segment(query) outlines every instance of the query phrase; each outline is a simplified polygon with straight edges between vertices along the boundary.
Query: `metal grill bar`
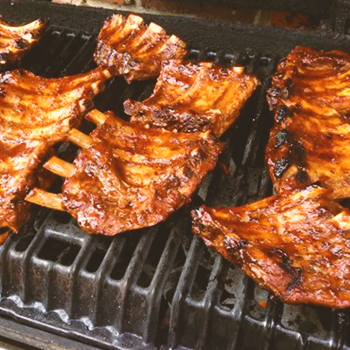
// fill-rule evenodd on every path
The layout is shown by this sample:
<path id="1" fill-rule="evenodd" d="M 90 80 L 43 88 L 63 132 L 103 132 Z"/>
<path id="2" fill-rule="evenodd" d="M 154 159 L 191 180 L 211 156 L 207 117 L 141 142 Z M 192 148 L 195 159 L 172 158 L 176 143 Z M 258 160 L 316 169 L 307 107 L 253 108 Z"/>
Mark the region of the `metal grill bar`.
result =
<path id="1" fill-rule="evenodd" d="M 180 341 L 180 334 L 182 333 L 184 324 L 183 321 L 182 316 L 184 305 L 193 285 L 197 269 L 198 263 L 198 257 L 201 253 L 203 249 L 203 244 L 198 237 L 194 237 L 192 241 L 190 249 L 188 253 L 188 257 L 185 264 L 176 290 L 173 299 L 170 320 L 168 342 L 168 348 L 175 349 L 178 345 Z"/>
<path id="2" fill-rule="evenodd" d="M 143 338 L 146 343 L 154 343 L 158 332 L 159 322 L 159 316 L 162 292 L 169 276 L 176 257 L 177 252 L 180 245 L 184 230 L 186 225 L 181 219 L 178 214 L 176 217 L 179 218 L 179 222 L 172 228 L 161 258 L 159 262 L 153 279 L 150 286 L 147 291 L 147 296 L 146 296 L 148 305 L 147 310 L 146 325 L 143 334 Z"/>

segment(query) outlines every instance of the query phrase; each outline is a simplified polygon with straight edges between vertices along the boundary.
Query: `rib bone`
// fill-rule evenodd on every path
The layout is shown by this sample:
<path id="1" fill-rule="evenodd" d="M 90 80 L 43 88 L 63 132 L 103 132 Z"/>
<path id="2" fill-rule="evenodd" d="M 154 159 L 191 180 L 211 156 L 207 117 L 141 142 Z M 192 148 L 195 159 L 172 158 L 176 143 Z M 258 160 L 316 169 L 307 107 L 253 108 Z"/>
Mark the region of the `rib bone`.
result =
<path id="1" fill-rule="evenodd" d="M 44 168 L 48 170 L 57 175 L 61 176 L 65 178 L 69 178 L 73 176 L 76 172 L 77 170 L 75 166 L 55 156 L 48 161 L 44 164 Z"/>
<path id="2" fill-rule="evenodd" d="M 26 201 L 55 210 L 65 211 L 65 209 L 62 204 L 62 198 L 60 194 L 56 194 L 52 193 L 36 188 L 34 188 L 28 195 L 26 198 Z"/>

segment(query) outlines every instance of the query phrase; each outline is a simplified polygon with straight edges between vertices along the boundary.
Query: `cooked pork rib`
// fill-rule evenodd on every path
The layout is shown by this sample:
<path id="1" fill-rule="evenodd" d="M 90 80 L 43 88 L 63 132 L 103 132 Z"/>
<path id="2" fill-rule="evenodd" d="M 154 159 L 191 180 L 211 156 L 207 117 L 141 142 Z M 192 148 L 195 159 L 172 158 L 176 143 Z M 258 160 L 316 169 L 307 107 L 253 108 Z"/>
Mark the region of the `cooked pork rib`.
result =
<path id="1" fill-rule="evenodd" d="M 225 208 L 209 208 L 204 206 L 197 210 L 192 211 L 194 234 L 202 237 L 208 246 L 214 247 L 227 259 L 238 266 L 258 283 L 260 287 L 270 290 L 284 302 L 289 303 L 310 303 L 335 308 L 344 308 L 350 306 L 350 212 L 335 202 L 327 198 L 326 190 L 317 186 L 309 186 L 301 191 L 297 190 L 267 198 L 258 202 L 239 207 Z"/>
<path id="2" fill-rule="evenodd" d="M 67 211 L 72 214 L 82 228 L 89 233 L 99 233 L 107 235 L 114 235 L 120 232 L 151 226 L 165 219 L 176 210 L 190 201 L 191 196 L 207 172 L 213 169 L 222 147 L 210 133 L 184 134 L 145 128 L 133 125 L 118 118 L 108 111 L 106 121 L 92 132 L 89 138 L 82 134 L 77 142 L 86 147 L 80 152 L 73 165 L 56 159 L 48 161 L 47 168 L 67 177 L 62 189 L 62 200 L 55 195 L 38 190 L 33 190 L 26 199 L 32 202 Z"/>
<path id="3" fill-rule="evenodd" d="M 144 80 L 158 77 L 161 68 L 162 62 L 174 58 L 181 58 L 185 56 L 187 52 L 185 49 L 186 44 L 174 35 L 170 36 L 166 34 L 165 30 L 156 24 L 152 23 L 148 26 L 144 24 L 141 17 L 134 15 L 130 15 L 126 18 L 121 15 L 115 15 L 105 21 L 104 25 L 99 34 L 98 39 L 98 45 L 95 54 L 95 60 L 98 65 L 112 68 L 115 74 L 123 76 L 129 83 L 134 80 Z"/>
<path id="4" fill-rule="evenodd" d="M 266 159 L 275 188 L 277 192 L 299 188 L 318 181 L 324 186 L 333 189 L 332 198 L 343 198 L 350 197 L 350 163 L 349 159 L 350 145 L 350 125 L 348 116 L 350 112 L 350 55 L 339 51 L 326 52 L 313 50 L 309 48 L 297 47 L 279 64 L 277 73 L 273 76 L 271 88 L 268 93 L 268 102 L 275 112 L 275 125 L 271 131 L 270 138 L 266 152 Z"/>
<path id="5" fill-rule="evenodd" d="M 42 78 L 24 70 L 16 70 L 0 74 L 0 227 L 8 227 L 17 232 L 24 222 L 29 218 L 29 203 L 24 201 L 24 197 L 41 178 L 37 172 L 40 167 L 39 165 L 49 154 L 53 144 L 64 140 L 72 127 L 78 125 L 84 112 L 92 107 L 92 98 L 103 89 L 105 80 L 109 77 L 109 72 L 98 68 L 93 71 L 75 76 L 53 79 Z"/>
<path id="6" fill-rule="evenodd" d="M 180 60 L 171 60 L 168 64 L 164 64 L 153 93 L 151 97 L 142 102 L 127 100 L 124 104 L 125 112 L 131 116 L 131 122 L 148 126 L 184 132 L 197 132 L 212 129 L 218 137 L 238 118 L 240 110 L 259 83 L 256 77 L 250 74 L 244 73 L 244 67 L 233 67 L 229 68 L 218 66 L 208 62 L 203 62 L 198 64 Z"/>
<path id="7" fill-rule="evenodd" d="M 26 25 L 20 26 L 12 26 L 4 22 L 0 17 L 0 71 L 1 71 L 11 66 L 20 61 L 23 56 L 40 40 L 46 27 L 46 22 L 41 20 L 37 20 Z"/>

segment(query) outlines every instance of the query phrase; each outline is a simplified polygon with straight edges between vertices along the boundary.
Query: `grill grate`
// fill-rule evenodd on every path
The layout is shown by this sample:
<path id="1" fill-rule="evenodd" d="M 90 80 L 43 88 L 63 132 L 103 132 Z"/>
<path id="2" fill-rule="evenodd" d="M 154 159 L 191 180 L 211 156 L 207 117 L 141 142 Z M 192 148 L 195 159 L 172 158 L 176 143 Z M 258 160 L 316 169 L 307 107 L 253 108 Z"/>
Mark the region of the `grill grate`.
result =
<path id="1" fill-rule="evenodd" d="M 68 348 L 77 348 L 75 341 L 84 342 L 83 348 L 164 350 L 169 349 L 281 349 L 349 349 L 348 328 L 348 310 L 337 311 L 307 306 L 286 306 L 255 286 L 253 282 L 217 254 L 207 249 L 199 238 L 192 236 L 188 208 L 183 208 L 168 221 L 153 228 L 123 234 L 113 238 L 90 236 L 83 233 L 69 215 L 42 209 L 37 211 L 33 219 L 20 234 L 11 236 L 0 250 L 0 329 L 6 329 L 6 317 L 17 322 L 8 321 L 8 327 L 19 327 L 25 341 L 29 342 L 30 329 L 34 328 L 40 338 L 60 342 L 64 339 Z M 271 193 L 271 186 L 263 159 L 264 149 L 272 119 L 265 100 L 265 92 L 278 59 L 277 55 L 248 54 L 238 43 L 236 48 L 230 51 L 217 51 L 201 47 L 192 49 L 190 57 L 197 60 L 207 60 L 229 65 L 241 63 L 258 76 L 263 83 L 244 109 L 238 123 L 222 137 L 227 146 L 216 169 L 204 182 L 194 199 L 192 205 L 199 205 L 205 200 L 210 205 L 237 205 L 258 200 Z M 78 73 L 93 68 L 92 55 L 96 42 L 94 35 L 52 25 L 41 42 L 23 61 L 23 67 L 41 75 L 52 77 Z M 120 78 L 115 78 L 107 85 L 105 93 L 95 99 L 96 107 L 103 111 L 112 110 L 124 118 L 122 103 L 126 98 L 145 99 L 152 91 L 155 82 L 139 82 L 128 85 Z M 59 149 L 64 155 L 76 150 L 66 144 Z M 88 130 L 92 126 L 87 123 L 84 127 Z"/>

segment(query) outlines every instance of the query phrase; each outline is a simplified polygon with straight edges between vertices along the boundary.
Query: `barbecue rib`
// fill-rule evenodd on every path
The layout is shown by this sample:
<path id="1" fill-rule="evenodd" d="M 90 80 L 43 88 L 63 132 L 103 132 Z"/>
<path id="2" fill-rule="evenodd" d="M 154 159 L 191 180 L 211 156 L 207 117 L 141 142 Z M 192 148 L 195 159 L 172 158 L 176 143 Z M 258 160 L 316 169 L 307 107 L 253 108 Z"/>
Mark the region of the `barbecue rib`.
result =
<path id="1" fill-rule="evenodd" d="M 124 104 L 125 112 L 132 117 L 130 122 L 174 131 L 189 132 L 196 132 L 211 129 L 219 137 L 236 120 L 239 115 L 240 110 L 259 83 L 255 76 L 244 73 L 244 67 L 235 67 L 227 68 L 204 62 L 198 64 L 180 60 L 171 60 L 168 64 L 164 64 L 153 93 L 151 97 L 142 102 L 127 100 Z"/>
<path id="2" fill-rule="evenodd" d="M 163 28 L 153 23 L 148 26 L 144 24 L 141 17 L 134 15 L 130 15 L 126 18 L 121 15 L 115 15 L 106 20 L 98 36 L 98 45 L 94 57 L 97 64 L 102 66 L 111 68 L 115 75 L 122 75 L 129 83 L 134 80 L 144 80 L 158 77 L 161 68 L 162 62 L 174 58 L 181 58 L 185 56 L 187 52 L 185 49 L 186 44 L 174 35 L 168 36 Z"/>
<path id="3" fill-rule="evenodd" d="M 73 165 L 57 159 L 51 159 L 44 167 L 67 177 L 62 190 L 62 197 L 35 189 L 27 196 L 26 200 L 54 208 L 68 211 L 86 232 L 114 235 L 120 232 L 151 226 L 165 219 L 176 210 L 190 201 L 191 196 L 207 172 L 213 169 L 223 146 L 209 133 L 183 134 L 135 126 L 116 117 L 109 111 L 105 115 L 106 121 L 91 133 L 90 141 L 85 134 L 71 136 L 70 140 L 85 147 L 79 154 Z M 97 118 L 99 111 L 93 111 L 87 117 Z"/>
<path id="4" fill-rule="evenodd" d="M 46 27 L 46 22 L 41 20 L 37 20 L 26 25 L 22 26 L 12 26 L 2 21 L 0 15 L 0 71 L 4 70 L 20 61 L 23 56 L 40 40 Z"/>
<path id="5" fill-rule="evenodd" d="M 350 306 L 350 249 L 348 244 L 350 237 L 350 212 L 335 202 L 328 199 L 326 194 L 327 190 L 317 186 L 310 186 L 304 189 L 269 197 L 258 202 L 239 207 L 225 208 L 209 208 L 204 206 L 197 210 L 192 211 L 193 225 L 193 233 L 202 237 L 208 246 L 213 246 L 229 261 L 241 267 L 244 272 L 251 277 L 263 288 L 270 290 L 286 303 L 310 303 L 335 308 L 344 308 Z"/>
<path id="6" fill-rule="evenodd" d="M 0 228 L 8 227 L 17 232 L 24 222 L 29 218 L 29 204 L 24 201 L 24 197 L 34 185 L 38 185 L 41 177 L 37 172 L 40 168 L 40 164 L 49 154 L 53 144 L 64 140 L 72 127 L 78 125 L 83 114 L 86 110 L 92 108 L 92 98 L 103 89 L 104 83 L 109 76 L 107 71 L 98 68 L 93 71 L 75 76 L 52 79 L 42 78 L 24 70 L 16 70 L 0 74 Z"/>
<path id="7" fill-rule="evenodd" d="M 273 76 L 272 86 L 268 92 L 268 99 L 270 106 L 275 112 L 275 125 L 271 131 L 270 138 L 266 152 L 266 159 L 274 185 L 275 191 L 280 192 L 297 188 L 302 188 L 309 184 L 319 181 L 323 186 L 333 189 L 332 198 L 345 198 L 350 196 L 350 164 L 348 157 L 350 150 L 350 126 L 348 116 L 350 112 L 350 55 L 339 51 L 326 52 L 313 50 L 309 48 L 297 47 L 279 64 L 277 73 Z"/>

